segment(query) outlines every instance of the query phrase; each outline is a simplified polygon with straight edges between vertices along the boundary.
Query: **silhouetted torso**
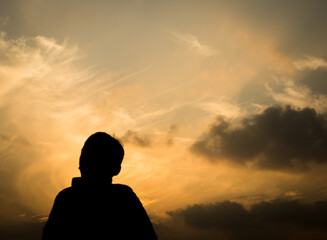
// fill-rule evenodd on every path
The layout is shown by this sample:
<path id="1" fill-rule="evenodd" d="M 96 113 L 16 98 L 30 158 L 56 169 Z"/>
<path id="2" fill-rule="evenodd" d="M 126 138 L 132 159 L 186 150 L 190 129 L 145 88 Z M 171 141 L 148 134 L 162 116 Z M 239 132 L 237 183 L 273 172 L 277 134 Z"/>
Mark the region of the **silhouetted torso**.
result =
<path id="1" fill-rule="evenodd" d="M 56 239 L 127 239 L 157 239 L 151 223 L 140 201 L 130 187 L 124 185 L 107 183 L 108 184 L 92 184 L 85 182 L 83 178 L 74 178 L 72 186 L 61 191 L 56 198 L 48 220 L 44 228 L 43 236 L 43 240 Z"/>

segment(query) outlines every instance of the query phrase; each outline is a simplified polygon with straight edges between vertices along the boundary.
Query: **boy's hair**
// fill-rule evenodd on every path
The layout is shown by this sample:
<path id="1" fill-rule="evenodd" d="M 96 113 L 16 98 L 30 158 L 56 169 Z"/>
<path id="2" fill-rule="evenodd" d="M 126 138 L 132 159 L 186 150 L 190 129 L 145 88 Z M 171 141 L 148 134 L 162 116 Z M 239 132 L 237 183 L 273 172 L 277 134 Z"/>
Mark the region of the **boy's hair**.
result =
<path id="1" fill-rule="evenodd" d="M 89 137 L 86 141 L 81 151 L 80 162 L 79 169 L 100 169 L 105 170 L 102 168 L 109 169 L 120 166 L 122 162 L 124 155 L 124 150 L 122 144 L 116 139 L 108 134 L 104 132 L 96 132 Z"/>

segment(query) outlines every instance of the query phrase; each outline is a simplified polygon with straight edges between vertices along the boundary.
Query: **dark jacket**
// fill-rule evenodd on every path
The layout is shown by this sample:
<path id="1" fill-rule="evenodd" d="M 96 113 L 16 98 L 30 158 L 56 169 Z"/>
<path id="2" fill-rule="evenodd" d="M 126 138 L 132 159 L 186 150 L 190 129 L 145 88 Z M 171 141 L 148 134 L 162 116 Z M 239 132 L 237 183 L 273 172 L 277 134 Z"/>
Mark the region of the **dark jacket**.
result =
<path id="1" fill-rule="evenodd" d="M 47 222 L 43 230 L 43 240 L 61 239 L 67 239 L 71 240 L 76 239 L 132 239 L 155 240 L 157 238 L 149 218 L 140 201 L 131 188 L 125 185 L 107 183 L 100 185 L 88 184 L 81 178 L 74 178 L 72 186 L 61 191 L 57 196 Z"/>

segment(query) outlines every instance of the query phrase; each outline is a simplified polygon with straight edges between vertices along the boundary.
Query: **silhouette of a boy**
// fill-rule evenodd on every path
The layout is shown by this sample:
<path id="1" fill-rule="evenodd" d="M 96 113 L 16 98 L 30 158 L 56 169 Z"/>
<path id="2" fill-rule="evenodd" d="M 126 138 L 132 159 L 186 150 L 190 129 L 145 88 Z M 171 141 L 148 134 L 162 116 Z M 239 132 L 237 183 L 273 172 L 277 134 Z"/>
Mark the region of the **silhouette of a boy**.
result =
<path id="1" fill-rule="evenodd" d="M 124 150 L 120 142 L 106 133 L 102 132 L 97 132 L 89 137 L 86 141 L 82 149 L 80 159 L 80 167 L 81 177 L 72 179 L 72 186 L 61 191 L 57 196 L 47 222 L 43 230 L 43 240 L 56 239 L 144 239 L 157 239 L 151 223 L 147 214 L 140 201 L 131 188 L 125 185 L 116 184 L 112 184 L 112 177 L 119 174 L 124 154 Z"/>

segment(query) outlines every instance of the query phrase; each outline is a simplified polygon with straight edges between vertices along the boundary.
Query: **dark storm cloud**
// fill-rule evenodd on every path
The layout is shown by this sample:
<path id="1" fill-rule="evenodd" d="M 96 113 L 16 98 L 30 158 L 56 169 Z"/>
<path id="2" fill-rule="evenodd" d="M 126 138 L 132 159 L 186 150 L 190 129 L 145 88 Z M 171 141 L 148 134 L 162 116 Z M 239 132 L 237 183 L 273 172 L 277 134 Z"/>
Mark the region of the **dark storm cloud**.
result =
<path id="1" fill-rule="evenodd" d="M 204 156 L 213 162 L 218 161 L 222 158 L 238 163 L 243 163 L 253 162 L 257 167 L 269 169 L 304 169 L 310 161 L 319 164 L 327 162 L 327 119 L 325 115 L 318 114 L 313 108 L 295 109 L 289 106 L 283 107 L 275 106 L 267 108 L 262 114 L 253 115 L 252 117 L 243 119 L 240 127 L 236 128 L 229 122 L 226 119 L 218 118 L 201 140 L 196 141 L 192 146 L 191 150 L 196 153 Z"/>
<path id="2" fill-rule="evenodd" d="M 139 146 L 143 147 L 147 147 L 151 145 L 151 141 L 149 137 L 145 136 L 141 136 L 136 132 L 128 129 L 122 138 L 122 141 L 125 142 L 132 143 Z"/>
<path id="3" fill-rule="evenodd" d="M 175 218 L 181 219 L 189 226 L 201 229 L 219 229 L 230 233 L 234 237 L 231 239 L 296 239 L 294 237 L 300 235 L 301 232 L 307 232 L 314 231 L 319 234 L 310 237 L 315 239 L 322 234 L 325 238 L 327 234 L 325 227 L 327 223 L 327 201 L 323 201 L 312 204 L 302 204 L 296 200 L 279 199 L 269 202 L 262 202 L 255 204 L 247 211 L 240 203 L 226 201 L 207 205 L 203 204 L 190 206 L 186 208 L 172 212 L 167 213 Z M 303 239 L 301 236 L 299 239 Z"/>
<path id="4" fill-rule="evenodd" d="M 41 239 L 42 233 L 42 229 L 44 225 L 44 223 L 38 222 L 28 222 L 24 223 L 18 223 L 13 225 L 7 226 L 1 226 L 0 224 L 0 239 L 9 240 L 18 240 L 16 239 L 25 240 L 32 240 Z"/>
<path id="5" fill-rule="evenodd" d="M 194 205 L 187 208 L 183 210 L 179 210 L 175 212 L 168 212 L 169 215 L 174 216 L 178 216 L 182 218 L 188 226 L 203 228 L 205 229 L 214 228 L 219 228 L 231 231 L 235 231 L 248 226 L 249 213 L 245 210 L 243 206 L 234 202 L 226 201 L 222 202 L 208 205 Z"/>
<path id="6" fill-rule="evenodd" d="M 289 201 L 280 199 L 270 202 L 261 202 L 252 206 L 250 212 L 253 218 L 258 221 L 267 223 L 288 224 L 296 226 L 303 228 L 323 228 L 327 223 L 327 201 L 320 201 L 313 204 L 302 204 L 296 200 Z"/>

